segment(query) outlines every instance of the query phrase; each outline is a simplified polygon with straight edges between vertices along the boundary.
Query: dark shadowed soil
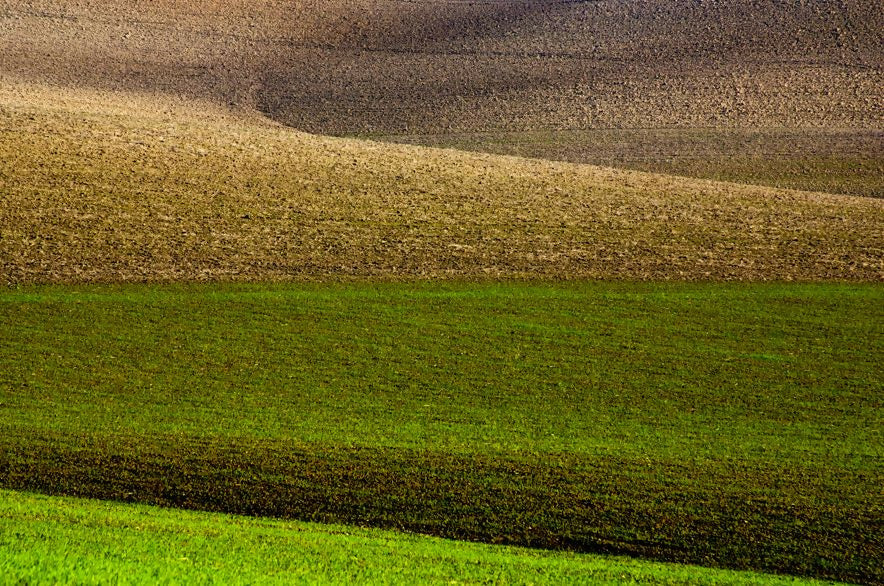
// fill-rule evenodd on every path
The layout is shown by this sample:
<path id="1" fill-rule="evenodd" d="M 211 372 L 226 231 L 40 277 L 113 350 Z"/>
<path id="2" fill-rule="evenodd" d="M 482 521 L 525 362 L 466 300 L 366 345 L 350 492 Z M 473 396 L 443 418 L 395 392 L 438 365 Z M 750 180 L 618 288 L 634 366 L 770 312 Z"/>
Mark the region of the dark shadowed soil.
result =
<path id="1" fill-rule="evenodd" d="M 168 0 L 146 4 L 129 0 L 68 2 L 6 0 L 0 4 L 0 73 L 34 80 L 197 96 L 264 114 L 293 127 L 323 134 L 381 136 L 427 144 L 443 144 L 497 152 L 513 133 L 547 133 L 523 152 L 527 155 L 793 187 L 880 196 L 882 188 L 856 188 L 850 176 L 881 177 L 884 44 L 884 12 L 874 0 L 825 0 L 802 3 L 739 0 L 715 3 L 636 1 L 567 2 L 559 0 L 524 1 L 432 2 L 398 0 L 203 2 Z M 714 132 L 698 141 L 694 129 L 764 130 L 769 138 L 734 147 L 745 160 L 736 162 L 713 157 L 685 165 L 691 151 L 730 142 Z M 802 160 L 795 166 L 782 151 L 796 129 L 804 134 L 787 153 Z M 627 150 L 609 148 L 611 132 Z M 829 145 L 826 160 L 814 158 L 817 151 Z M 585 131 L 577 142 L 569 138 L 574 131 Z M 830 176 L 808 182 L 801 175 Z M 634 165 L 636 151 L 648 164 Z M 469 133 L 468 146 L 458 135 Z"/>

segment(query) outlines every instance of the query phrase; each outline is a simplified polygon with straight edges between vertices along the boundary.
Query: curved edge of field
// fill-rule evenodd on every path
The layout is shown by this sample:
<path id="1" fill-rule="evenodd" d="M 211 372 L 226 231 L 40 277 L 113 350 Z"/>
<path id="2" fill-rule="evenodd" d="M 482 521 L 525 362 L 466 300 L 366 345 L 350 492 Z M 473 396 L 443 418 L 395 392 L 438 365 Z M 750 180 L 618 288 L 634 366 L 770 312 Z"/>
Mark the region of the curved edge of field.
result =
<path id="1" fill-rule="evenodd" d="M 128 583 L 185 582 L 238 583 L 291 583 L 296 580 L 344 583 L 451 583 L 619 584 L 625 581 L 667 585 L 690 584 L 794 584 L 821 585 L 829 582 L 587 554 L 539 551 L 505 546 L 493 546 L 380 530 L 206 513 L 0 490 L 0 567 L 6 579 L 62 583 L 124 581 Z"/>
<path id="2" fill-rule="evenodd" d="M 336 279 L 539 279 L 881 281 L 884 277 L 884 201 L 732 184 L 580 165 L 313 136 L 252 119 L 234 117 L 221 110 L 147 97 L 4 82 L 0 87 L 0 278 L 5 283 L 226 280 L 230 281 Z"/>

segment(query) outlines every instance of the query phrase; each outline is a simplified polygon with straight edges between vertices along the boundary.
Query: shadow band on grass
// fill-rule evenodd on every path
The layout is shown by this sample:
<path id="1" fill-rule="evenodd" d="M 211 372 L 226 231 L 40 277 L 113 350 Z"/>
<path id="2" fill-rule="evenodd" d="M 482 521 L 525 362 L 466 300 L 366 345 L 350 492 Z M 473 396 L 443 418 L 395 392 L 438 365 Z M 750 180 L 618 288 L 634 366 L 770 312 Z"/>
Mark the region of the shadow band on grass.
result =
<path id="1" fill-rule="evenodd" d="M 724 461 L 693 464 L 563 456 L 490 457 L 396 449 L 220 443 L 177 438 L 110 441 L 93 437 L 45 436 L 24 438 L 0 437 L 0 485 L 4 488 L 220 512 L 397 529 L 451 538 L 552 549 L 630 555 L 659 560 L 818 577 L 871 584 L 884 582 L 882 537 L 873 528 L 880 525 L 882 510 L 856 495 L 874 493 L 874 480 L 860 471 L 758 466 Z"/>

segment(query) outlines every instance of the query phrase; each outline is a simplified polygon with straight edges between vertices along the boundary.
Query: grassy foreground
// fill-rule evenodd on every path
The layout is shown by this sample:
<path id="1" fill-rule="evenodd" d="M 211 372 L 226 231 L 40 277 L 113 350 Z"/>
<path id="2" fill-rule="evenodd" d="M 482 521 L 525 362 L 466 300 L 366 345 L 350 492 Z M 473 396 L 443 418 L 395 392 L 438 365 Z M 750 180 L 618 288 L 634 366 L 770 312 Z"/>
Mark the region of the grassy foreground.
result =
<path id="1" fill-rule="evenodd" d="M 406 529 L 457 538 L 590 552 L 623 553 L 674 561 L 868 582 L 882 581 L 882 537 L 872 530 L 882 518 L 882 340 L 882 290 L 876 285 L 581 285 L 386 285 L 292 286 L 274 285 L 33 287 L 0 293 L 0 486 L 229 512 Z"/>
<path id="2" fill-rule="evenodd" d="M 593 555 L 531 550 L 452 541 L 387 531 L 175 510 L 60 497 L 50 497 L 0 490 L 0 573 L 7 582 L 44 583 L 238 583 L 452 583 L 614 584 L 633 583 L 670 585 L 763 584 L 823 584 L 819 581 Z"/>

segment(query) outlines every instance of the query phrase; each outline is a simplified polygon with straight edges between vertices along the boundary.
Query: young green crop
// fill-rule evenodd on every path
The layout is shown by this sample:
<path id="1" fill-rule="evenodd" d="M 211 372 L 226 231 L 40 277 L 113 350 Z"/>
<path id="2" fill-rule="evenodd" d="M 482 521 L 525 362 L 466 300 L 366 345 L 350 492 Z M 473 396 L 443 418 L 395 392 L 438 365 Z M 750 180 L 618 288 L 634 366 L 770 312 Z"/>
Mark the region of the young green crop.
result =
<path id="1" fill-rule="evenodd" d="M 501 543 L 640 555 L 676 561 L 865 581 L 880 579 L 881 540 L 868 529 L 880 518 L 881 452 L 882 289 L 874 285 L 755 285 L 517 284 L 473 285 L 427 284 L 318 285 L 235 285 L 58 287 L 9 290 L 0 295 L 0 485 L 212 510 L 389 527 Z"/>
<path id="2" fill-rule="evenodd" d="M 380 530 L 170 510 L 151 507 L 0 491 L 0 573 L 9 583 L 105 583 L 122 581 L 129 584 L 184 583 L 234 584 L 349 583 L 382 584 L 442 583 L 451 584 L 614 584 L 633 583 L 669 585 L 739 585 L 822 584 L 814 580 L 798 580 L 777 576 L 564 552 L 557 553 L 452 541 Z"/>

